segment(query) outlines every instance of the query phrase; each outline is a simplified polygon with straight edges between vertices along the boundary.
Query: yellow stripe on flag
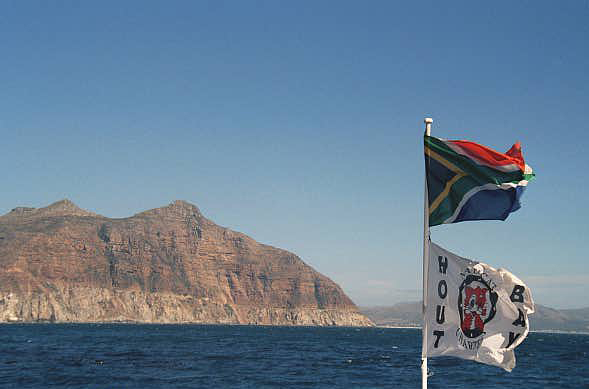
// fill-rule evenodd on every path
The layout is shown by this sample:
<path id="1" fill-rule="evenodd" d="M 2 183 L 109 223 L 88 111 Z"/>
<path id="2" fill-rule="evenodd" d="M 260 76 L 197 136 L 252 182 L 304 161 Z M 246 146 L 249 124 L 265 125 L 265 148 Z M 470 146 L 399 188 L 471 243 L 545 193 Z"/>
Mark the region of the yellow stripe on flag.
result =
<path id="1" fill-rule="evenodd" d="M 429 207 L 429 214 L 431 215 L 441 203 L 448 195 L 452 187 L 458 180 L 466 175 L 462 170 L 433 151 L 429 147 L 425 146 L 425 154 L 429 157 L 434 159 L 441 164 L 456 174 L 451 180 L 447 182 L 445 186 L 443 191 L 439 194 Z"/>

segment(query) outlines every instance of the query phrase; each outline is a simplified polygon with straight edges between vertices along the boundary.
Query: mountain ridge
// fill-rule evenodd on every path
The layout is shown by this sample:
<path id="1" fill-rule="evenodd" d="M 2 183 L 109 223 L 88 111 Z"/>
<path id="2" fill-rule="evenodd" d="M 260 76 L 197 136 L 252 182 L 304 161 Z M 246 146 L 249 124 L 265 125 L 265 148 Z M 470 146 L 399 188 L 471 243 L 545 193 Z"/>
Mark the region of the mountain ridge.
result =
<path id="1" fill-rule="evenodd" d="M 533 314 L 529 315 L 530 326 L 531 331 L 560 331 L 583 332 L 589 332 L 589 307 L 576 309 L 555 309 L 539 304 L 535 304 L 536 310 Z M 360 307 L 360 311 L 374 322 L 376 326 L 395 327 L 401 327 L 405 326 L 414 327 L 420 327 L 422 323 L 421 308 L 421 302 L 403 302 L 389 306 L 384 306 Z"/>
<path id="2" fill-rule="evenodd" d="M 338 285 L 306 264 L 293 253 L 257 242 L 245 234 L 219 226 L 202 215 L 197 206 L 178 199 L 165 206 L 144 211 L 125 218 L 109 218 L 82 209 L 65 198 L 44 208 L 17 207 L 0 217 L 0 321 L 100 322 L 109 321 L 306 325 L 372 325 Z"/>

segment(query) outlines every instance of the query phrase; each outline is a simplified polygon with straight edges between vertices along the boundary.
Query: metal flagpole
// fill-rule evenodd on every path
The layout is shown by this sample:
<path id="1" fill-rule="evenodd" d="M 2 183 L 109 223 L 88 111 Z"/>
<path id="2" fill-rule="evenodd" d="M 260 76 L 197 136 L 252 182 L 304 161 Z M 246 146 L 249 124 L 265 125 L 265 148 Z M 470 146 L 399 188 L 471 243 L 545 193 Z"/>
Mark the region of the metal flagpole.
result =
<path id="1" fill-rule="evenodd" d="M 423 323 L 422 326 L 422 363 L 421 367 L 422 377 L 422 389 L 427 389 L 427 376 L 428 372 L 427 363 L 427 340 L 428 328 L 426 320 L 427 298 L 427 291 L 428 279 L 427 281 L 429 258 L 429 206 L 427 180 L 427 176 L 425 176 L 424 205 L 424 218 L 423 263 L 423 269 L 422 306 Z M 425 135 L 430 136 L 431 132 L 431 125 L 434 119 L 428 118 L 424 118 L 425 128 Z"/>

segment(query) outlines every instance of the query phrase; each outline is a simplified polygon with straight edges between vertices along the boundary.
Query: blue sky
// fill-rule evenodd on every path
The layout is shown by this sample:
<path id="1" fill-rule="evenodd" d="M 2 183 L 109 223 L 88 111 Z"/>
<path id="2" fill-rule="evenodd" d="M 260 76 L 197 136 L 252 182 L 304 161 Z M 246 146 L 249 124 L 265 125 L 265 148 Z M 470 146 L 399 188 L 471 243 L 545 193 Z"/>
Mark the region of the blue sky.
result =
<path id="1" fill-rule="evenodd" d="M 589 213 L 585 201 L 587 197 L 589 77 L 589 2 L 509 1 L 489 2 L 348 2 L 344 1 L 256 2 L 191 1 L 163 2 L 41 2 L 7 1 L 0 3 L 0 132 L 2 136 L 0 213 L 21 205 L 40 207 L 67 197 L 83 208 L 111 217 L 123 217 L 182 198 L 196 205 L 214 222 L 248 234 L 259 241 L 293 251 L 309 264 L 339 283 L 358 305 L 384 305 L 420 298 L 423 190 L 422 118 L 434 117 L 433 135 L 451 139 L 470 139 L 505 152 L 518 139 L 537 177 L 524 196 L 522 208 L 505 222 L 471 222 L 432 228 L 432 239 L 451 251 L 508 269 L 528 283 L 537 302 L 556 307 L 589 306 L 589 267 L 585 246 Z"/>

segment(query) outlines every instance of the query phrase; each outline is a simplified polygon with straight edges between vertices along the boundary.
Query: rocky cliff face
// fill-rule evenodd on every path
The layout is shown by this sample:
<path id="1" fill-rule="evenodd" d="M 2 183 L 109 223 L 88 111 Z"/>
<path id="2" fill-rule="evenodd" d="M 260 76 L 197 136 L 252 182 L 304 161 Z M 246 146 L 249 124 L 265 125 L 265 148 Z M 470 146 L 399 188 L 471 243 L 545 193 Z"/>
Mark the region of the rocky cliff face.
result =
<path id="1" fill-rule="evenodd" d="M 144 322 L 264 324 L 283 325 L 333 325 L 364 326 L 372 324 L 333 281 L 315 271 L 295 255 L 286 251 L 258 243 L 246 235 L 218 226 L 203 216 L 196 206 L 180 201 L 123 219 L 111 219 L 80 209 L 67 199 L 43 208 L 16 208 L 0 218 L 0 322 L 14 321 L 89 322 L 135 321 Z"/>

